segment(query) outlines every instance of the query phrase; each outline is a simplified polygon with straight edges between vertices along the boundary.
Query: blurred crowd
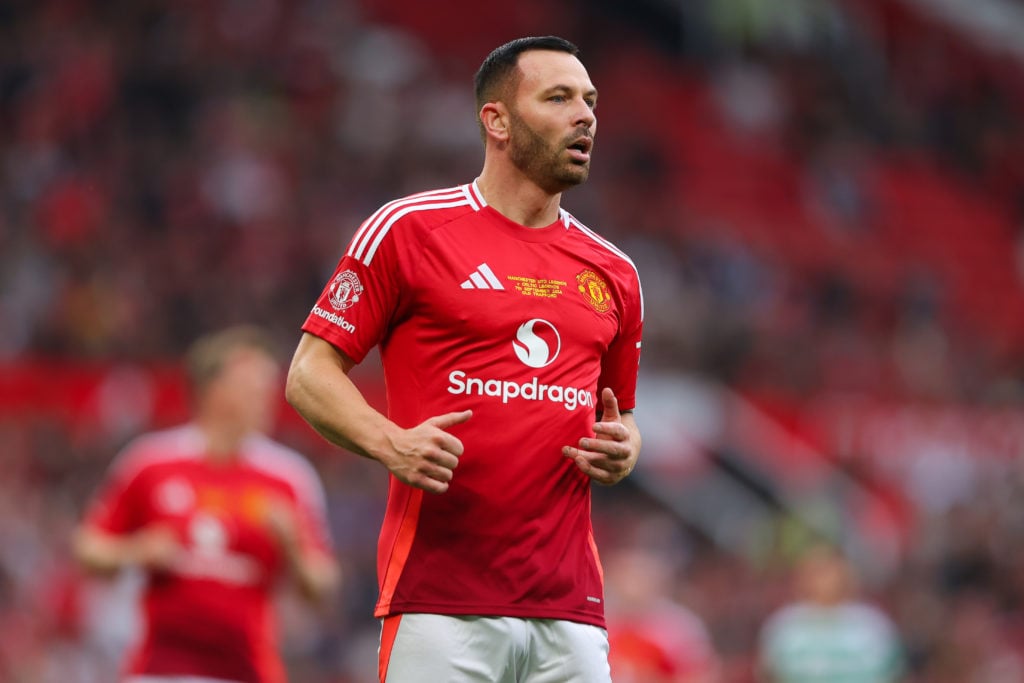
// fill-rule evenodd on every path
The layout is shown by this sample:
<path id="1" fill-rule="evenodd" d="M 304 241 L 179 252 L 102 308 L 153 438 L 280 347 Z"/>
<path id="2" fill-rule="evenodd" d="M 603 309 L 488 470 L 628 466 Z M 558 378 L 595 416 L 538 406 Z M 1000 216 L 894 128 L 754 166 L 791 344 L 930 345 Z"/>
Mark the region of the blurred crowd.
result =
<path id="1" fill-rule="evenodd" d="M 67 534 L 106 464 L 128 437 L 176 413 L 147 410 L 153 365 L 166 369 L 198 334 L 236 321 L 262 324 L 288 348 L 356 225 L 383 202 L 407 193 L 469 181 L 482 160 L 469 82 L 479 60 L 492 46 L 521 33 L 561 33 L 578 43 L 601 93 L 599 142 L 591 182 L 565 197 L 566 208 L 630 252 L 641 272 L 647 304 L 643 366 L 648 377 L 698 377 L 738 392 L 866 488 L 897 500 L 901 541 L 888 571 L 872 571 L 870 558 L 858 557 L 853 568 L 865 577 L 856 592 L 891 618 L 903 659 L 900 680 L 924 683 L 1024 681 L 1024 555 L 1017 548 L 1022 529 L 1024 364 L 1024 66 L 972 46 L 955 30 L 891 0 L 740 0 L 520 3 L 505 16 L 458 1 L 466 26 L 416 3 L 345 0 L 10 1 L 0 3 L 0 537 L 0 682 L 107 682 L 136 621 L 121 597 L 133 591 L 132 576 L 113 586 L 84 582 L 68 561 Z M 622 590 L 634 638 L 618 646 L 639 659 L 619 666 L 642 682 L 755 681 L 762 628 L 775 610 L 798 597 L 791 580 L 800 544 L 786 534 L 793 511 L 779 505 L 745 544 L 727 546 L 646 491 L 642 478 L 596 495 L 595 513 L 612 589 Z M 326 614 L 308 614 L 285 600 L 283 628 L 295 682 L 367 683 L 375 672 L 374 547 L 385 487 L 382 471 L 355 457 L 332 451 L 291 415 L 276 436 L 313 457 L 327 487 L 346 588 Z M 998 418 L 1002 437 L 921 446 L 902 468 L 861 449 L 897 436 L 850 437 L 838 417 L 819 423 L 827 399 L 852 395 L 888 406 L 923 406 L 963 423 L 965 435 Z M 19 404 L 9 377 L 30 366 L 40 388 L 70 366 L 100 369 L 95 389 L 104 407 L 85 421 Z M 650 622 L 679 637 L 648 643 L 637 604 L 659 603 Z M 663 588 L 655 598 L 629 592 L 638 583 Z M 934 472 L 949 478 L 916 494 Z M 757 444 L 734 456 L 757 460 Z"/>

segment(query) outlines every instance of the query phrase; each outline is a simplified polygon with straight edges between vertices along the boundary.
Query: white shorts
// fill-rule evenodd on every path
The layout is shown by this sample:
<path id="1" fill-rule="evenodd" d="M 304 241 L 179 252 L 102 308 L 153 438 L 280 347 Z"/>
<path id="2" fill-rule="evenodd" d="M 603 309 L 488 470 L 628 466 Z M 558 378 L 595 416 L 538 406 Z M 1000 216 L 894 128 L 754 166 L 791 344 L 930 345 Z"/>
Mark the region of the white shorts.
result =
<path id="1" fill-rule="evenodd" d="M 599 627 L 565 620 L 462 616 L 411 613 L 388 617 L 383 620 L 379 656 L 379 683 L 421 683 L 428 681 L 456 683 L 611 683 L 608 655 L 609 648 L 607 632 Z"/>

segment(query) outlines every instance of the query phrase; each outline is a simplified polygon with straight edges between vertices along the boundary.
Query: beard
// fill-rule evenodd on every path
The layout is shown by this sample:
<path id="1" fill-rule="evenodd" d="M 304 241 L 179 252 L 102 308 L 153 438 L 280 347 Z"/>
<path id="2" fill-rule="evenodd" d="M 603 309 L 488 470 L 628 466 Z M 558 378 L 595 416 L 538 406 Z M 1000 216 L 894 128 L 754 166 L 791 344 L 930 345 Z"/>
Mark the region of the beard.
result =
<path id="1" fill-rule="evenodd" d="M 565 157 L 568 146 L 582 135 L 590 135 L 588 128 L 582 128 L 555 143 L 551 143 L 526 123 L 513 111 L 510 118 L 509 158 L 515 166 L 540 187 L 551 194 L 556 194 L 587 181 L 589 174 L 589 162 L 581 163 Z"/>

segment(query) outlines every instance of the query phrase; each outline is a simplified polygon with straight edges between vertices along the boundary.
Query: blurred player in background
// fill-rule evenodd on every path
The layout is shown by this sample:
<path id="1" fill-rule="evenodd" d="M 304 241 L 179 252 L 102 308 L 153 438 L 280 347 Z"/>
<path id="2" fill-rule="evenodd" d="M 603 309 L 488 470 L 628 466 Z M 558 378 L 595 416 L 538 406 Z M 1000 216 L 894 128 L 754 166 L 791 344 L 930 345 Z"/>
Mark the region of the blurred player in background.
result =
<path id="1" fill-rule="evenodd" d="M 477 106 L 486 155 L 480 176 L 468 184 L 414 195 L 385 205 L 362 224 L 305 323 L 288 379 L 288 400 L 332 443 L 381 462 L 391 473 L 388 503 L 378 551 L 379 598 L 375 614 L 383 620 L 379 679 L 388 683 L 475 681 L 491 683 L 599 683 L 610 680 L 602 578 L 590 517 L 591 483 L 615 484 L 631 473 L 640 452 L 640 435 L 633 416 L 642 324 L 642 303 L 637 271 L 625 254 L 560 208 L 561 193 L 587 180 L 596 125 L 597 92 L 573 45 L 558 37 L 518 39 L 496 49 L 483 63 L 475 78 Z M 379 343 L 387 385 L 388 417 L 372 408 L 347 373 Z"/>
<path id="2" fill-rule="evenodd" d="M 272 597 L 280 578 L 290 576 L 305 597 L 317 601 L 335 591 L 339 571 L 331 553 L 322 484 L 307 459 L 265 437 L 279 397 L 281 370 L 268 337 L 258 328 L 243 326 L 224 330 L 198 340 L 188 353 L 187 364 L 194 398 L 194 418 L 183 426 L 139 436 L 117 457 L 75 536 L 75 556 L 89 571 L 109 575 L 129 566 L 143 567 L 148 577 L 144 598 L 145 636 L 128 664 L 127 680 L 133 683 L 192 682 L 280 683 L 287 679 L 277 647 Z"/>
<path id="3" fill-rule="evenodd" d="M 699 616 L 674 598 L 674 568 L 672 563 L 658 551 L 640 546 L 616 549 L 605 564 L 608 604 L 608 626 L 610 637 L 610 664 L 615 683 L 718 683 L 720 676 L 718 658 L 708 630 Z"/>
<path id="4" fill-rule="evenodd" d="M 796 599 L 770 616 L 762 631 L 759 657 L 761 680 L 768 683 L 894 683 L 900 680 L 903 673 L 902 649 L 895 626 L 880 609 L 856 598 L 856 578 L 849 562 L 836 548 L 821 546 L 808 551 L 796 567 Z"/>

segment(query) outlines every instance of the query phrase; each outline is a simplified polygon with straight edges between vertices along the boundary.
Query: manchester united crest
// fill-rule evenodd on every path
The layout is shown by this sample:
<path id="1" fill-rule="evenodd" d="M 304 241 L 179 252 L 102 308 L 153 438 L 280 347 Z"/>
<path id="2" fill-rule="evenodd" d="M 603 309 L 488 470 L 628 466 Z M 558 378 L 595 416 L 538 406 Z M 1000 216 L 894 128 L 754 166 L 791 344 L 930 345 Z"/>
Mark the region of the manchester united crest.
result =
<path id="1" fill-rule="evenodd" d="M 355 272 L 350 269 L 337 275 L 329 286 L 329 301 L 335 310 L 346 310 L 358 301 L 364 288 Z"/>
<path id="2" fill-rule="evenodd" d="M 607 284 L 602 277 L 592 270 L 586 269 L 576 275 L 578 290 L 587 302 L 599 313 L 605 313 L 610 309 L 612 301 L 611 294 Z"/>

